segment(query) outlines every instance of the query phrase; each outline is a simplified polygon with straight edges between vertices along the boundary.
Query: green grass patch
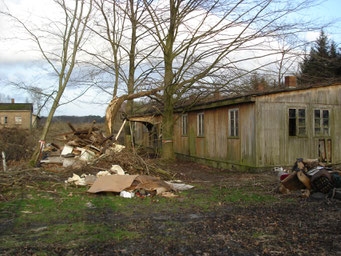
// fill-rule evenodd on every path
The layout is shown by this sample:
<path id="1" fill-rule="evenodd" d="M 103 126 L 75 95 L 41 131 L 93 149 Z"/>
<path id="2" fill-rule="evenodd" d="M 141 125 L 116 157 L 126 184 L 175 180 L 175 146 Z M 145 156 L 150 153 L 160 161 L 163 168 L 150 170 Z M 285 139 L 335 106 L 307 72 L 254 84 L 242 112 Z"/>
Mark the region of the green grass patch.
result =
<path id="1" fill-rule="evenodd" d="M 126 239 L 138 239 L 140 235 L 135 226 L 128 223 L 115 224 L 110 221 L 106 222 L 106 215 L 110 219 L 116 219 L 116 213 L 118 217 L 139 215 L 146 212 L 147 216 L 158 215 L 162 216 L 172 213 L 200 210 L 207 211 L 223 203 L 238 203 L 245 204 L 271 202 L 278 200 L 273 195 L 268 194 L 259 187 L 246 186 L 242 187 L 229 187 L 196 185 L 193 189 L 179 193 L 179 198 L 148 197 L 127 199 L 110 193 L 96 194 L 90 194 L 86 192 L 87 188 L 81 187 L 66 187 L 62 185 L 50 188 L 51 184 L 42 182 L 38 188 L 34 187 L 19 191 L 15 191 L 15 195 L 12 200 L 0 203 L 0 223 L 7 223 L 0 239 L 1 248 L 16 248 L 27 245 L 41 248 L 48 246 L 60 245 L 64 248 L 71 248 L 103 242 Z M 160 222 L 165 230 L 168 230 L 171 237 L 179 227 L 179 223 L 167 219 Z M 265 235 L 256 233 L 251 236 L 256 239 Z M 139 228 L 143 229 L 144 225 L 149 225 L 141 220 Z M 168 240 L 177 240 L 176 235 Z M 188 236 L 193 235 L 189 232 Z"/>
<path id="2" fill-rule="evenodd" d="M 223 202 L 235 203 L 236 202 L 258 203 L 263 202 L 272 202 L 276 200 L 276 198 L 272 195 L 265 194 L 264 192 L 257 190 L 254 191 L 250 189 L 246 188 L 224 188 L 214 187 L 211 191 L 211 195 L 210 200 L 214 201 Z"/>
<path id="3" fill-rule="evenodd" d="M 66 248 L 73 248 L 94 243 L 106 242 L 115 240 L 132 239 L 137 239 L 141 234 L 122 229 L 113 229 L 112 227 L 102 224 L 93 224 L 81 222 L 75 222 L 77 223 L 65 224 L 56 224 L 40 228 L 30 229 L 20 235 L 13 236 L 11 235 L 0 237 L 0 242 L 2 248 L 10 248 L 23 246 L 27 245 L 40 247 L 38 246 L 45 245 L 56 246 L 60 245 Z"/>

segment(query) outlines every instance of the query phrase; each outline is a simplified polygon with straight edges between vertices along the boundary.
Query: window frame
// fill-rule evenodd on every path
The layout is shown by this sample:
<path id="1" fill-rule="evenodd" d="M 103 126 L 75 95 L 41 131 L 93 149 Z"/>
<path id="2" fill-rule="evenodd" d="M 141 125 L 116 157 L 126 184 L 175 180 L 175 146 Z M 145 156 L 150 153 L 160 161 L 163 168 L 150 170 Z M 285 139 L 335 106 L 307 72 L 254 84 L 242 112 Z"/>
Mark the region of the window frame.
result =
<path id="1" fill-rule="evenodd" d="M 240 137 L 239 124 L 239 108 L 235 108 L 233 109 L 229 109 L 228 112 L 228 136 L 231 138 L 238 138 Z M 232 125 L 232 121 L 233 119 L 233 123 Z M 237 112 L 237 116 L 236 114 Z"/>
<path id="2" fill-rule="evenodd" d="M 188 114 L 182 114 L 181 119 L 181 132 L 182 136 L 188 136 Z"/>
<path id="3" fill-rule="evenodd" d="M 203 137 L 205 136 L 205 132 L 204 117 L 204 112 L 202 112 L 197 114 L 197 137 Z"/>
<path id="4" fill-rule="evenodd" d="M 8 122 L 8 117 L 6 116 L 4 116 L 4 124 L 7 124 Z"/>
<path id="5" fill-rule="evenodd" d="M 330 109 L 324 108 L 314 108 L 313 115 L 313 132 L 315 137 L 330 137 L 331 131 L 330 123 L 331 119 L 331 113 Z M 325 129 L 326 129 L 324 123 L 326 118 L 324 116 L 324 112 L 327 111 L 328 115 L 327 119 L 328 123 L 327 130 L 328 128 L 327 134 L 324 133 Z M 318 117 L 319 123 L 319 127 L 316 127 L 316 121 L 317 119 L 315 115 L 316 111 L 319 111 L 319 119 Z M 320 128 L 320 132 L 318 133 L 316 133 L 316 128 Z"/>
<path id="6" fill-rule="evenodd" d="M 288 136 L 291 137 L 306 137 L 308 136 L 307 129 L 307 108 L 305 107 L 289 107 L 287 112 L 288 122 Z M 295 134 L 291 134 L 291 120 L 295 119 Z M 295 117 L 293 118 L 290 114 L 290 110 L 295 110 Z M 301 116 L 301 111 L 304 110 L 304 116 Z M 301 133 L 301 130 L 304 130 L 304 133 Z M 302 121 L 300 120 L 304 120 L 302 126 Z"/>
<path id="7" fill-rule="evenodd" d="M 20 116 L 15 116 L 14 121 L 16 125 L 21 125 L 22 123 L 22 117 Z"/>

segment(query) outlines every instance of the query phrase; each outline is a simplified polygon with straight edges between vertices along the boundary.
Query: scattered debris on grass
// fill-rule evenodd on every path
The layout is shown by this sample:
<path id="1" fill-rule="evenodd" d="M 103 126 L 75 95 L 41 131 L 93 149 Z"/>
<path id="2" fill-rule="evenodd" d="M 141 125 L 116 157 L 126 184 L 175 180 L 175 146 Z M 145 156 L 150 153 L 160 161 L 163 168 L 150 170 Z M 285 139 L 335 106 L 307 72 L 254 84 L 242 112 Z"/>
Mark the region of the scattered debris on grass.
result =
<path id="1" fill-rule="evenodd" d="M 126 150 L 124 146 L 112 141 L 113 136 L 104 136 L 103 132 L 98 129 L 94 121 L 88 129 L 75 129 L 72 124 L 67 123 L 72 131 L 57 135 L 57 140 L 65 143 L 64 148 L 54 143 L 47 144 L 42 153 L 41 166 L 50 171 L 61 172 L 67 168 L 74 170 L 82 170 L 83 173 L 88 172 L 93 173 L 95 171 L 101 170 L 121 175 L 127 174 L 134 175 L 146 175 L 157 176 L 168 180 L 174 178 L 170 173 L 157 167 L 150 162 L 146 162 L 135 150 L 131 151 Z"/>
<path id="2" fill-rule="evenodd" d="M 176 177 L 169 172 L 161 169 L 151 159 L 145 158 L 137 153 L 137 148 L 130 151 L 112 141 L 112 136 L 105 137 L 101 131 L 95 127 L 94 121 L 89 129 L 75 129 L 69 122 L 69 126 L 72 131 L 58 135 L 59 141 L 63 141 L 66 145 L 60 146 L 55 143 L 44 144 L 41 154 L 42 158 L 40 162 L 40 167 L 28 169 L 22 165 L 0 174 L 0 182 L 2 186 L 0 192 L 6 191 L 6 188 L 20 187 L 31 186 L 42 180 L 51 181 L 51 177 L 54 177 L 53 182 L 60 185 L 91 186 L 88 192 L 92 193 L 105 192 L 113 192 L 129 198 L 136 196 L 142 197 L 156 195 L 164 195 L 168 197 L 176 197 L 173 193 L 184 190 L 193 188 L 193 186 L 184 184 L 177 184 L 175 181 L 166 183 L 164 180 L 172 180 Z"/>
<path id="3" fill-rule="evenodd" d="M 288 194 L 292 191 L 301 190 L 302 192 L 301 196 L 305 198 L 311 197 L 315 199 L 320 196 L 313 195 L 316 193 L 320 194 L 320 193 L 324 194 L 324 198 L 328 197 L 329 198 L 341 199 L 341 172 L 325 166 L 322 162 L 321 164 L 317 159 L 306 159 L 298 158 L 293 167 L 291 171 L 286 171 L 282 168 L 278 167 L 274 169 L 277 173 L 280 181 L 279 188 L 279 192 L 283 194 Z"/>

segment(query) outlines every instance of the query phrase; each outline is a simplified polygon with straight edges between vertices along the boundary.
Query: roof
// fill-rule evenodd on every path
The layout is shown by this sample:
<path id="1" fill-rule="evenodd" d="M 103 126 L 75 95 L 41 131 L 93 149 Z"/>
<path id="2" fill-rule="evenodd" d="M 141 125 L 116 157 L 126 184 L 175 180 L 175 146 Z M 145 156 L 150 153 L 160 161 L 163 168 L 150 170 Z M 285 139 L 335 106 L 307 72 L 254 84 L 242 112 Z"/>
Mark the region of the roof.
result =
<path id="1" fill-rule="evenodd" d="M 337 83 L 338 84 L 320 85 L 313 85 L 301 87 L 295 87 L 277 88 L 255 92 L 251 92 L 242 94 L 237 96 L 228 96 L 221 99 L 208 101 L 209 102 L 198 103 L 191 107 L 190 106 L 190 111 L 204 109 L 217 107 L 231 105 L 247 103 L 255 102 L 255 98 L 258 97 L 268 95 L 288 92 L 297 91 L 307 90 L 309 89 L 326 87 L 333 86 L 341 86 L 341 84 Z M 182 110 L 188 106 L 182 106 L 177 109 Z"/>
<path id="2" fill-rule="evenodd" d="M 31 103 L 0 103 L 0 111 L 9 111 L 18 110 L 33 111 L 33 104 Z"/>
<path id="3" fill-rule="evenodd" d="M 249 92 L 235 96 L 229 96 L 219 99 L 215 99 L 204 102 L 199 102 L 193 105 L 187 104 L 174 108 L 174 112 L 181 112 L 185 110 L 190 111 L 202 110 L 206 109 L 238 104 L 251 103 L 255 102 L 257 97 L 274 94 L 289 92 L 307 90 L 317 88 L 327 87 L 334 86 L 341 86 L 341 83 L 333 83 L 335 84 L 319 85 L 313 85 L 301 87 L 291 87 L 277 88 L 266 90 L 253 92 Z M 150 111 L 146 111 L 142 114 L 138 114 L 133 117 L 155 115 L 160 115 L 160 112 L 157 113 L 154 109 Z M 132 118 L 129 119 L 132 120 Z"/>
<path id="4" fill-rule="evenodd" d="M 145 122 L 150 123 L 154 125 L 158 123 L 157 120 L 156 121 L 153 117 L 149 116 L 145 117 L 142 116 L 138 117 L 133 117 L 129 118 L 130 121 L 141 122 Z"/>

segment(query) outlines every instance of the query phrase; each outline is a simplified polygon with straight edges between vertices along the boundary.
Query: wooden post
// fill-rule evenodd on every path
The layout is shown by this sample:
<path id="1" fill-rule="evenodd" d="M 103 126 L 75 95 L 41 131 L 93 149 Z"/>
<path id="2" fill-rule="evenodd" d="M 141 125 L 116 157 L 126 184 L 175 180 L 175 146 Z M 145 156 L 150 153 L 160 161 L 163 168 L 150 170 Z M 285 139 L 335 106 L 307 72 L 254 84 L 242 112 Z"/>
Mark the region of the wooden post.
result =
<path id="1" fill-rule="evenodd" d="M 129 125 L 130 131 L 131 135 L 130 133 L 131 137 L 131 141 L 133 152 L 134 150 L 134 139 L 132 125 L 130 121 L 129 120 Z"/>
<path id="2" fill-rule="evenodd" d="M 123 123 L 120 128 L 120 129 L 117 134 L 115 138 L 116 142 L 118 138 L 123 129 L 124 126 L 127 120 L 125 119 Z"/>
<path id="3" fill-rule="evenodd" d="M 3 150 L 2 152 L 3 166 L 3 170 L 6 171 L 7 171 L 6 156 L 5 152 Z"/>

